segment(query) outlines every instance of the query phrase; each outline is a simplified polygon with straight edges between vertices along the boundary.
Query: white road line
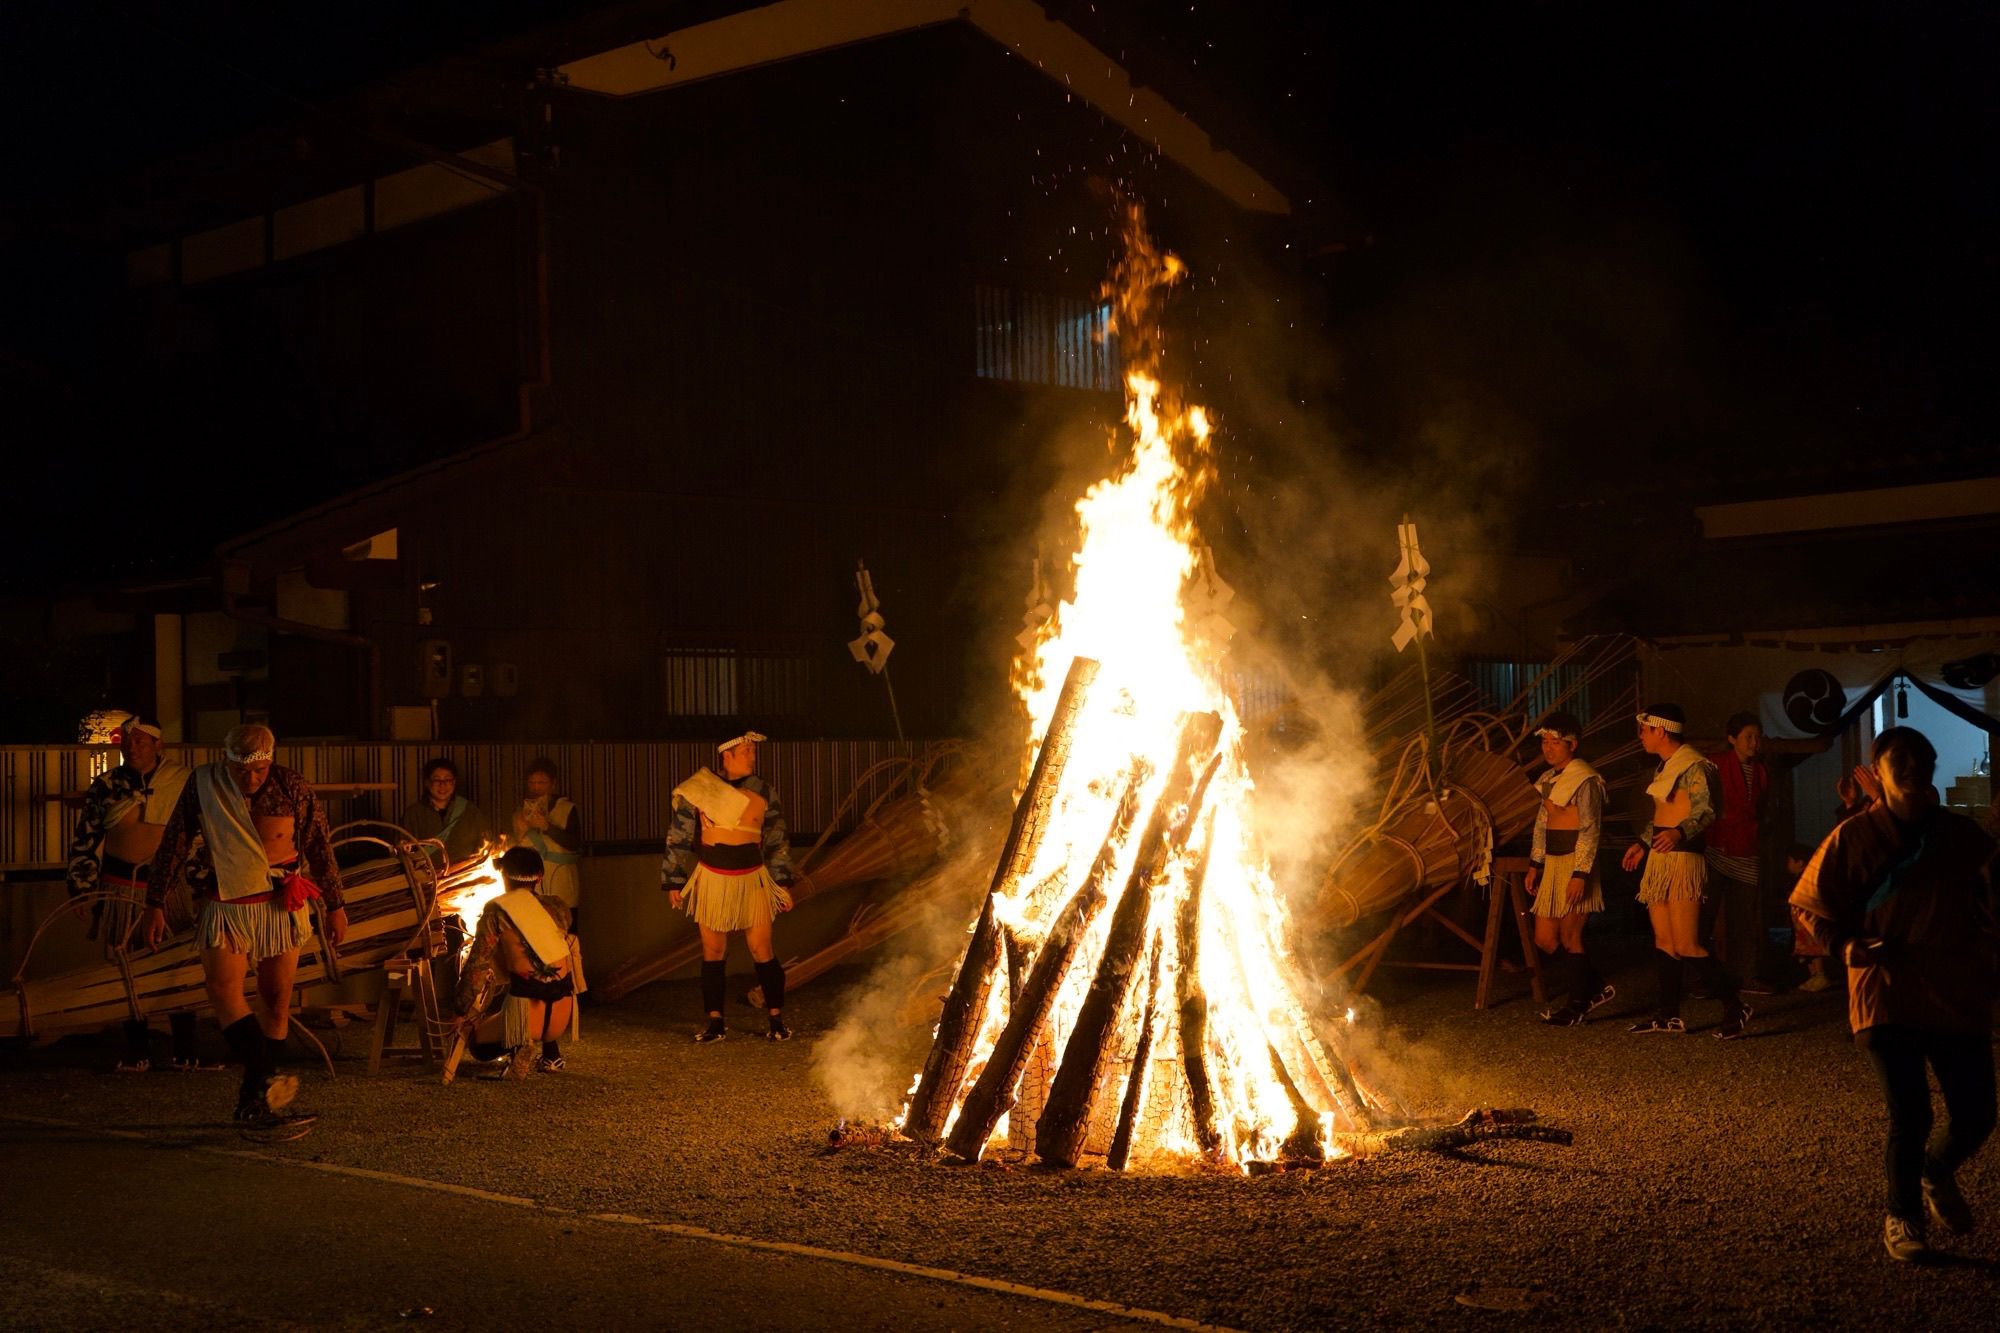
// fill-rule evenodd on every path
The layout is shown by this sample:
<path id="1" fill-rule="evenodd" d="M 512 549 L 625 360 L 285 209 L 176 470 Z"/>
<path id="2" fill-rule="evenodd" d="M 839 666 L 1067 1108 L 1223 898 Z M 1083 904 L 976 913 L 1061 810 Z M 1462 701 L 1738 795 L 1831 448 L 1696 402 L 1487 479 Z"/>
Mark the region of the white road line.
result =
<path id="1" fill-rule="evenodd" d="M 189 1143 L 188 1148 L 211 1155 L 283 1165 L 474 1199 L 555 1215 L 572 1216 L 604 1224 L 636 1227 L 667 1235 L 844 1264 L 932 1280 L 1119 1317 L 1126 1320 L 1207 1333 L 1236 1333 L 1226 1326 L 1208 1324 L 1162 1312 L 1009 1281 L 798 1243 L 766 1240 L 638 1216 L 613 1213 L 584 1213 L 531 1199 L 396 1173 L 250 1150 Z M 105 1137 L 146 1141 L 175 1137 L 169 1134 L 113 1128 L 52 1118 L 0 1113 L 0 1121 L 86 1132 Z"/>

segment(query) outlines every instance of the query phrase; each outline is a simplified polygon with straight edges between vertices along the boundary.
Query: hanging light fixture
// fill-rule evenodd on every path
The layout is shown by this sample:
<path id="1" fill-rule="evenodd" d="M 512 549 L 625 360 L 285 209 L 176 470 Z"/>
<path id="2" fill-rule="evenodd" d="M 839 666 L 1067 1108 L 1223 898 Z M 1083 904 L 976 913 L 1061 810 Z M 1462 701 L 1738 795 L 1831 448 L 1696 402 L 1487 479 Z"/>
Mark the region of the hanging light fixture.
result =
<path id="1" fill-rule="evenodd" d="M 1907 676 L 1899 679 L 1897 687 L 1897 715 L 1899 719 L 1907 719 L 1909 715 L 1908 690 Z"/>

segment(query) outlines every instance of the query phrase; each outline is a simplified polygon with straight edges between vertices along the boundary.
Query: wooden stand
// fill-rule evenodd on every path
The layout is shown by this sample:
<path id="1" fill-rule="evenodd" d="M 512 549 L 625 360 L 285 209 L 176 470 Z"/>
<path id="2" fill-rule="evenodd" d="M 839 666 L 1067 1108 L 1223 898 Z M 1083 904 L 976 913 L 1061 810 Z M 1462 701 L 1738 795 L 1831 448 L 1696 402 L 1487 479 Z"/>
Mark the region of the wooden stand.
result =
<path id="1" fill-rule="evenodd" d="M 1534 1001 L 1546 1002 L 1545 986 L 1535 945 L 1524 878 L 1530 862 L 1524 857 L 1496 857 L 1493 864 L 1484 939 L 1479 939 L 1437 910 L 1436 904 L 1459 886 L 1455 882 L 1430 890 L 1408 907 L 1396 909 L 1384 930 L 1332 972 L 1335 979 L 1360 969 L 1350 986 L 1357 991 L 1364 990 L 1377 968 L 1384 965 L 1417 969 L 1477 972 L 1474 1009 L 1486 1009 L 1495 970 L 1520 971 L 1520 965 L 1500 958 L 1502 913 L 1512 906 Z M 1478 953 L 1479 962 L 1419 961 L 1386 960 L 1386 953 L 1397 934 L 1426 915 Z"/>
<path id="2" fill-rule="evenodd" d="M 441 1026 L 441 1017 L 429 959 L 393 959 L 384 965 L 385 988 L 378 1006 L 369 1055 L 367 1073 L 372 1076 L 378 1074 L 384 1057 L 418 1057 L 427 1071 L 440 1054 L 432 1031 Z M 414 1019 L 418 1029 L 418 1045 L 391 1045 L 403 1000 L 407 994 L 415 1003 Z"/>

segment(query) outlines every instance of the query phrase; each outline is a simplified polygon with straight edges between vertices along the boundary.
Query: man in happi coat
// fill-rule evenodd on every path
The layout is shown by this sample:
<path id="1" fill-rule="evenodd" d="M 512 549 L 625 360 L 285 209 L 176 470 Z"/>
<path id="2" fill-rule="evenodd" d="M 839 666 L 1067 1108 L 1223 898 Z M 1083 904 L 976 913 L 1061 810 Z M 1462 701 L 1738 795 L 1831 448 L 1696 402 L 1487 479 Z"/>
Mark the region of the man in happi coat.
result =
<path id="1" fill-rule="evenodd" d="M 1535 782 L 1540 801 L 1534 825 L 1527 888 L 1534 898 L 1535 935 L 1544 973 L 1553 982 L 1566 982 L 1567 999 L 1541 1014 L 1545 1023 L 1573 1027 L 1616 994 L 1586 953 L 1585 928 L 1589 915 L 1605 909 L 1594 861 L 1601 841 L 1605 795 L 1604 779 L 1577 752 L 1582 725 L 1570 712 L 1555 712 L 1538 729 L 1543 757 L 1550 767 Z"/>
<path id="2" fill-rule="evenodd" d="M 129 945 L 127 937 L 144 908 L 149 865 L 159 845 L 168 818 L 189 778 L 189 768 L 165 756 L 161 729 L 133 714 L 121 723 L 111 739 L 120 746 L 123 762 L 92 780 L 72 834 L 66 878 L 66 889 L 109 957 Z M 194 1045 L 195 1017 L 191 1012 L 171 1014 L 172 1068 L 184 1071 L 217 1068 L 200 1060 Z M 125 1048 L 114 1067 L 120 1072 L 145 1072 L 151 1068 L 148 1024 L 136 1016 L 124 1024 Z M 188 914 L 184 895 L 174 895 L 173 908 L 184 920 Z"/>
<path id="3" fill-rule="evenodd" d="M 696 1036 L 698 1043 L 720 1041 L 727 1035 L 724 1014 L 727 941 L 731 932 L 744 932 L 767 1007 L 767 1039 L 782 1042 L 792 1035 L 782 1016 L 785 974 L 773 951 L 772 927 L 777 914 L 790 909 L 793 872 L 782 807 L 773 788 L 754 772 L 763 735 L 750 730 L 718 745 L 722 776 L 703 768 L 674 790 L 671 819 L 662 869 L 662 885 L 675 909 L 688 911 L 698 925 L 703 953 L 700 983 L 707 1024 Z"/>
<path id="4" fill-rule="evenodd" d="M 293 1118 L 285 1113 L 297 1094 L 297 1078 L 276 1073 L 276 1052 L 288 1034 L 289 1006 L 300 950 L 313 933 L 307 903 L 321 899 L 327 947 L 338 947 L 348 924 L 326 819 L 309 782 L 298 772 L 274 764 L 275 738 L 269 727 L 252 724 L 233 728 L 224 739 L 224 760 L 196 768 L 169 818 L 150 868 L 142 933 L 148 946 L 157 946 L 169 932 L 163 905 L 166 888 L 186 872 L 196 903 L 195 936 L 210 1000 L 232 1051 L 244 1071 L 234 1118 L 261 1127 Z M 254 1014 L 244 995 L 244 982 L 254 967 L 260 1008 Z"/>
<path id="5" fill-rule="evenodd" d="M 566 1066 L 559 1045 L 560 1033 L 572 1023 L 576 994 L 581 991 L 581 961 L 566 902 L 541 890 L 546 878 L 541 857 L 532 847 L 514 847 L 500 858 L 499 868 L 507 891 L 484 906 L 455 993 L 462 1021 L 471 1025 L 471 1054 L 481 1060 L 509 1059 L 508 1078 L 524 1078 L 534 1071 L 555 1072 Z"/>
<path id="6" fill-rule="evenodd" d="M 1628 1029 L 1635 1033 L 1685 1033 L 1681 1011 L 1684 973 L 1692 972 L 1698 985 L 1724 1002 L 1724 1016 L 1715 1036 L 1733 1040 L 1746 1032 L 1751 1012 L 1741 999 L 1733 976 L 1716 961 L 1699 938 L 1700 905 L 1708 887 L 1704 834 L 1718 814 L 1715 767 L 1685 741 L 1685 714 L 1676 704 L 1651 705 L 1636 718 L 1641 747 L 1660 762 L 1645 792 L 1651 820 L 1645 837 L 1629 846 L 1621 863 L 1628 873 L 1644 867 L 1636 900 L 1647 907 L 1655 939 L 1657 983 L 1655 1014 Z"/>

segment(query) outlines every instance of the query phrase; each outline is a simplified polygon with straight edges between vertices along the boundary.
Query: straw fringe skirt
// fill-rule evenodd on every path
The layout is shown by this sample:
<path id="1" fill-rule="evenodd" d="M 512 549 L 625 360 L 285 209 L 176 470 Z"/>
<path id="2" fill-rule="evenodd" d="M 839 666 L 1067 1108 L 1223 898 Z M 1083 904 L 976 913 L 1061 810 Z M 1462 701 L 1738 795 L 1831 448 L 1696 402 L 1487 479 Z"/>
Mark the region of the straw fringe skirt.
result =
<path id="1" fill-rule="evenodd" d="M 1586 891 L 1573 909 L 1567 903 L 1567 887 L 1571 876 L 1575 858 L 1573 853 L 1547 856 L 1534 898 L 1532 910 L 1534 915 L 1555 919 L 1575 913 L 1593 913 L 1605 910 L 1598 877 L 1593 874 L 1588 877 Z"/>
<path id="2" fill-rule="evenodd" d="M 774 881 L 764 867 L 740 874 L 724 874 L 698 864 L 683 890 L 682 907 L 704 929 L 721 932 L 739 931 L 773 921 L 779 911 L 791 907 L 791 896 Z"/>
<path id="3" fill-rule="evenodd" d="M 205 899 L 200 902 L 196 930 L 199 949 L 221 948 L 246 955 L 252 964 L 302 947 L 312 936 L 309 912 L 303 908 L 295 912 L 286 912 L 281 905 L 272 902 L 237 904 Z"/>
<path id="4" fill-rule="evenodd" d="M 1706 894 L 1707 864 L 1702 853 L 1683 851 L 1663 852 L 1652 851 L 1647 856 L 1637 895 L 1637 902 L 1646 905 L 1670 902 L 1700 902 Z"/>

